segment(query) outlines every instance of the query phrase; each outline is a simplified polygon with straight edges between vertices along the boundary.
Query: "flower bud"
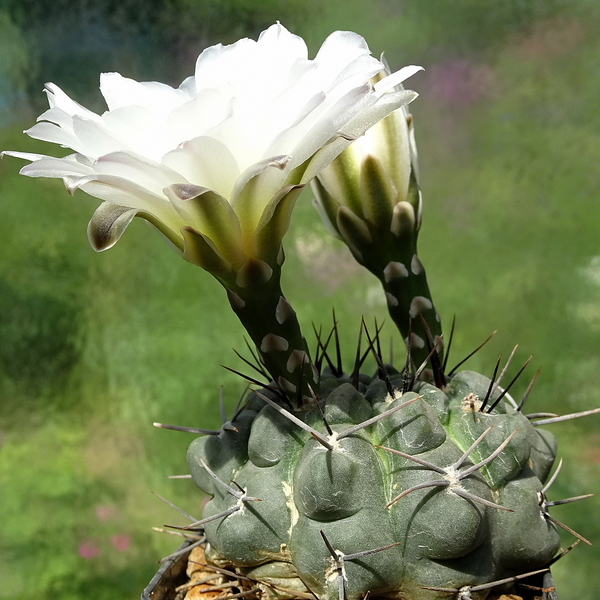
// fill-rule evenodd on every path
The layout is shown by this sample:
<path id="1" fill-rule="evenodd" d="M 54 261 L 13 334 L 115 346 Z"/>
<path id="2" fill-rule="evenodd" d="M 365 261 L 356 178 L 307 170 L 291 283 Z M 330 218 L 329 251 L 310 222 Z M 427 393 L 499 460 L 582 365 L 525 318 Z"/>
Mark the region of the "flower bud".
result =
<path id="1" fill-rule="evenodd" d="M 406 209 L 396 209 L 398 203 L 409 203 L 412 207 L 414 216 L 412 228 L 412 234 L 416 238 L 421 219 L 421 196 L 418 184 L 418 173 L 417 154 L 411 117 L 405 104 L 376 124 L 347 148 L 327 167 L 319 173 L 312 187 L 316 197 L 315 204 L 328 229 L 334 231 L 338 237 L 345 238 L 337 225 L 337 213 L 343 205 L 366 223 L 374 240 L 401 230 L 403 234 L 411 234 L 406 228 L 406 219 L 402 219 L 402 226 L 398 222 L 398 210 L 407 215 Z M 374 80 L 381 80 L 386 72 L 382 71 Z"/>
<path id="2" fill-rule="evenodd" d="M 418 164 L 412 117 L 404 104 L 369 129 L 317 175 L 312 185 L 316 197 L 315 205 L 327 228 L 346 243 L 356 260 L 379 278 L 382 284 L 390 314 L 406 340 L 412 340 L 409 352 L 414 364 L 440 362 L 443 348 L 438 344 L 436 354 L 430 356 L 430 351 L 441 334 L 441 324 L 431 299 L 425 272 L 417 252 L 417 238 L 421 223 L 422 205 L 421 194 L 418 184 Z M 372 80 L 375 86 L 385 80 L 388 70 L 383 70 Z"/>

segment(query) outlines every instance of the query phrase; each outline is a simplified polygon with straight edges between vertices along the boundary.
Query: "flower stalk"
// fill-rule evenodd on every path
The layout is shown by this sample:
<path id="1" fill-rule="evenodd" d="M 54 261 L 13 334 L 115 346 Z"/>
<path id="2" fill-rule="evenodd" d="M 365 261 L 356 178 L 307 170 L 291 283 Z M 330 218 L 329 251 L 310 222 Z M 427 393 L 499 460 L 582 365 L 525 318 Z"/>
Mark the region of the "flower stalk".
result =
<path id="1" fill-rule="evenodd" d="M 305 407 L 311 405 L 313 396 L 319 392 L 319 374 L 311 360 L 306 341 L 302 335 L 296 313 L 281 291 L 280 282 L 281 269 L 279 265 L 274 269 L 262 261 L 250 259 L 239 272 L 236 282 L 227 286 L 227 294 L 230 305 L 255 344 L 262 364 L 273 377 L 275 385 L 287 396 L 295 409 L 301 410 Z"/>

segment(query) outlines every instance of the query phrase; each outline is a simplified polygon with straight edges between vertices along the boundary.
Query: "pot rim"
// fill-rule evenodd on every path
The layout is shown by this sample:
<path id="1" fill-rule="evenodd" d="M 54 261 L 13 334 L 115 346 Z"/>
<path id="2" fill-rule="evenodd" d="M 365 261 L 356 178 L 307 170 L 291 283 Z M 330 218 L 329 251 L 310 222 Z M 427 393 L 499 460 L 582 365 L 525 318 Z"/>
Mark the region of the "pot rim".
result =
<path id="1" fill-rule="evenodd" d="M 174 553 L 175 555 L 165 560 L 144 590 L 141 595 L 141 600 L 168 600 L 175 596 L 169 595 L 169 588 L 173 589 L 173 582 L 180 578 L 184 578 L 186 571 L 188 558 L 191 548 L 186 553 L 185 550 L 194 543 L 193 540 L 186 540 Z M 164 595 L 156 595 L 162 593 Z"/>

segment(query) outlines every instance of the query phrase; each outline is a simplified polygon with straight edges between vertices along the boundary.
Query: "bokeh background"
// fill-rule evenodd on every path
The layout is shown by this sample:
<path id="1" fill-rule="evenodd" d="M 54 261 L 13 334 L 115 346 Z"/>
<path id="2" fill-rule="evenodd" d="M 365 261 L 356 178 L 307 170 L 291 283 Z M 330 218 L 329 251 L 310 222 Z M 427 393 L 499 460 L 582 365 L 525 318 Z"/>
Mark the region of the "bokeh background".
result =
<path id="1" fill-rule="evenodd" d="M 491 375 L 497 356 L 519 343 L 513 373 L 532 352 L 535 358 L 514 392 L 518 397 L 539 365 L 543 371 L 528 402 L 528 411 L 574 412 L 600 405 L 600 4 L 595 0 L 266 0 L 0 0 L 0 149 L 60 154 L 61 150 L 29 139 L 21 133 L 45 109 L 44 81 L 53 81 L 85 106 L 103 111 L 97 78 L 102 71 L 117 71 L 134 79 L 164 81 L 174 85 L 193 72 L 195 57 L 207 45 L 255 35 L 277 19 L 307 40 L 313 55 L 330 31 L 347 28 L 365 35 L 375 55 L 383 51 L 393 68 L 414 62 L 427 68 L 408 83 L 422 95 L 413 103 L 425 206 L 420 251 L 445 328 L 456 314 L 457 328 L 450 363 L 458 361 L 496 328 L 497 337 L 468 364 Z M 178 546 L 177 538 L 152 531 L 152 525 L 183 524 L 185 519 L 150 493 L 157 492 L 193 514 L 199 515 L 202 499 L 189 481 L 167 479 L 168 475 L 186 473 L 185 454 L 190 435 L 152 428 L 153 421 L 208 428 L 218 427 L 218 389 L 224 385 L 227 408 L 231 412 L 245 384 L 220 366 L 244 367 L 231 348 L 244 349 L 243 334 L 216 281 L 178 258 L 144 222 L 134 223 L 117 247 L 102 255 L 92 253 L 84 229 L 98 202 L 79 192 L 70 198 L 60 182 L 19 177 L 20 160 L 4 157 L 0 169 L 0 598 L 10 600 L 115 600 L 137 598 L 157 567 L 157 560 Z M 351 261 L 348 251 L 325 233 L 305 194 L 299 203 L 288 238 L 284 287 L 310 337 L 312 322 L 329 326 L 332 306 L 343 328 L 344 355 L 350 364 L 361 317 L 385 319 L 385 307 L 376 282 Z M 561 600 L 597 600 L 600 587 L 600 501 L 597 497 L 554 509 L 553 514 L 596 543 L 591 548 L 582 544 L 556 564 L 554 572 Z M 549 426 L 557 436 L 565 466 L 551 493 L 552 499 L 600 491 L 600 416 Z M 398 363 L 404 359 L 399 336 L 388 326 L 383 336 L 394 341 Z M 574 539 L 565 533 L 564 547 Z"/>

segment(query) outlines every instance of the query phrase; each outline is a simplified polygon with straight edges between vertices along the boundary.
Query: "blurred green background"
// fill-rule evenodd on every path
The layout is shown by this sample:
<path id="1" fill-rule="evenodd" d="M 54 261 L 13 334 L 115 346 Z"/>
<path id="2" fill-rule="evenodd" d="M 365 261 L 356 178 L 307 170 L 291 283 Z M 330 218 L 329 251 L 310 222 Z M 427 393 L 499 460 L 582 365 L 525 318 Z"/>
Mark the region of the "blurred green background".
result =
<path id="1" fill-rule="evenodd" d="M 207 45 L 255 35 L 277 19 L 307 40 L 313 56 L 323 39 L 334 29 L 350 29 L 365 35 L 375 55 L 383 51 L 393 68 L 414 62 L 427 68 L 408 83 L 422 95 L 411 107 L 415 118 L 426 214 L 419 245 L 437 306 L 447 327 L 456 314 L 457 328 L 450 364 L 463 357 L 496 328 L 496 338 L 467 365 L 491 375 L 497 355 L 520 343 L 512 372 L 533 352 L 529 378 L 540 364 L 543 372 L 528 403 L 529 412 L 554 411 L 562 414 L 600 406 L 600 4 L 595 0 L 161 0 L 0 0 L 0 149 L 59 154 L 61 150 L 29 139 L 21 133 L 45 107 L 43 81 L 53 81 L 84 105 L 103 111 L 98 85 L 99 72 L 115 70 L 135 79 L 164 81 L 176 85 L 193 70 L 196 55 Z M 114 250 L 96 256 L 87 244 L 85 225 L 98 203 L 78 191 L 72 199 L 57 180 L 31 180 L 17 175 L 22 162 L 6 156 L 0 166 L 0 598 L 14 600 L 115 600 L 137 598 L 157 567 L 156 561 L 179 544 L 176 538 L 151 531 L 152 525 L 183 524 L 183 518 L 150 493 L 157 492 L 197 516 L 203 500 L 189 481 L 167 479 L 168 475 L 186 473 L 185 454 L 190 435 L 152 428 L 153 421 L 207 428 L 218 427 L 218 389 L 223 384 L 229 412 L 244 388 L 243 381 L 220 366 L 244 367 L 231 348 L 244 349 L 243 331 L 228 307 L 220 286 L 200 270 L 179 259 L 144 222 L 135 223 Z M 311 322 L 328 326 L 332 306 L 343 328 L 344 355 L 350 363 L 361 316 L 384 318 L 386 311 L 376 282 L 352 262 L 345 247 L 326 235 L 306 195 L 300 200 L 286 244 L 285 288 L 310 338 Z M 600 498 L 554 509 L 553 514 L 596 543 L 591 547 L 581 545 L 554 566 L 560 600 L 597 600 L 600 587 Z M 549 426 L 558 438 L 565 466 L 551 492 L 551 499 L 600 491 L 600 416 L 596 417 Z M 398 362 L 404 358 L 399 336 L 388 326 L 383 339 L 393 338 Z M 524 392 L 529 377 L 522 377 L 514 395 Z"/>

